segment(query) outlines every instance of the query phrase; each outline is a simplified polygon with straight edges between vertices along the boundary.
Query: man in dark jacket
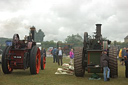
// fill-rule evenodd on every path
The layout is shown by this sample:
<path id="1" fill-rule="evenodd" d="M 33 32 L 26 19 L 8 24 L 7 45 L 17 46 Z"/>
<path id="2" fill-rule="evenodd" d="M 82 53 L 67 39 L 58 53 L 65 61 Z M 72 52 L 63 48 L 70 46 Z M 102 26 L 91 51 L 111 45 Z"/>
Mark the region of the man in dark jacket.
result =
<path id="1" fill-rule="evenodd" d="M 108 66 L 109 58 L 107 55 L 107 50 L 104 50 L 101 57 L 101 67 L 103 67 L 103 68 L 104 81 L 109 81 L 110 79 L 110 70 Z M 107 73 L 107 74 L 106 75 L 106 73 Z"/>
<path id="2" fill-rule="evenodd" d="M 52 51 L 53 59 L 53 63 L 55 63 L 56 61 L 56 64 L 58 60 L 57 57 L 57 49 L 55 47 Z"/>
<path id="3" fill-rule="evenodd" d="M 61 67 L 63 63 L 62 61 L 63 57 L 63 52 L 60 46 L 57 52 L 58 60 L 58 65 L 60 65 L 60 59 L 61 61 Z"/>

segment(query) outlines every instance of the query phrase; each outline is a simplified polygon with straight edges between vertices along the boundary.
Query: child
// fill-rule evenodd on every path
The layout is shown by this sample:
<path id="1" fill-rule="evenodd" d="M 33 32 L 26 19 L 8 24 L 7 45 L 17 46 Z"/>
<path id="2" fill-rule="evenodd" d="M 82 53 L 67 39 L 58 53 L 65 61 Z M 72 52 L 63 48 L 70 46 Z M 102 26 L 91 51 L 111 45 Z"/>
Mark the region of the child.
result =
<path id="1" fill-rule="evenodd" d="M 70 64 L 73 64 L 74 55 L 73 50 L 72 48 L 69 54 L 70 54 Z"/>

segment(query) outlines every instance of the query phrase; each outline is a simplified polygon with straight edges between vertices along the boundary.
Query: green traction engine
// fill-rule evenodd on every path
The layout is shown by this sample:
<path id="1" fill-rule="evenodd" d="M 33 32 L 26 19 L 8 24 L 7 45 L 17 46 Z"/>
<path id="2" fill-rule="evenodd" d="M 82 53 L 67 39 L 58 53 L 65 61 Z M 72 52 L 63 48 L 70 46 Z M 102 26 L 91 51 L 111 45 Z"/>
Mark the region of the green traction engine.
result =
<path id="1" fill-rule="evenodd" d="M 102 66 L 101 68 L 100 61 L 101 55 L 103 50 L 108 50 L 109 62 L 110 73 L 110 77 L 114 77 L 112 78 L 118 77 L 118 70 L 117 55 L 117 48 L 115 46 L 111 46 L 110 48 L 111 41 L 108 40 L 102 37 L 101 32 L 101 25 L 103 24 L 96 24 L 96 32 L 94 33 L 95 35 L 93 37 L 89 36 L 87 32 L 84 32 L 84 37 L 83 48 L 82 48 L 79 47 L 75 48 L 74 53 L 75 57 L 74 58 L 74 62 L 75 76 L 79 77 L 83 77 L 85 75 L 85 71 L 87 71 L 89 73 L 102 73 L 103 71 Z"/>

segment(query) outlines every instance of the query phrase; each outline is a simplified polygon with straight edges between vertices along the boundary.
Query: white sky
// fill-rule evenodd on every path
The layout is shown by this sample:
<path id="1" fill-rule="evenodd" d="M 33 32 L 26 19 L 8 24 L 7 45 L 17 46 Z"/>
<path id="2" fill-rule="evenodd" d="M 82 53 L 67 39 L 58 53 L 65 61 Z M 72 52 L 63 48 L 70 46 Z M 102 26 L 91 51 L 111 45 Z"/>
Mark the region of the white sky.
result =
<path id="1" fill-rule="evenodd" d="M 37 30 L 41 28 L 44 32 L 46 36 L 45 36 L 44 40 L 53 40 L 57 41 L 59 40 L 63 40 L 69 35 L 76 34 L 78 33 L 83 37 L 84 32 L 88 32 L 91 36 L 95 31 L 96 27 L 95 28 L 95 24 L 100 23 L 102 24 L 102 37 L 106 37 L 110 40 L 114 41 L 115 40 L 119 41 L 123 41 L 124 39 L 128 34 L 128 20 L 127 16 L 128 12 L 128 0 L 0 0 L 0 37 L 5 37 L 12 38 L 13 34 L 18 33 L 22 39 L 25 35 L 28 35 L 29 30 L 30 26 L 35 26 Z"/>

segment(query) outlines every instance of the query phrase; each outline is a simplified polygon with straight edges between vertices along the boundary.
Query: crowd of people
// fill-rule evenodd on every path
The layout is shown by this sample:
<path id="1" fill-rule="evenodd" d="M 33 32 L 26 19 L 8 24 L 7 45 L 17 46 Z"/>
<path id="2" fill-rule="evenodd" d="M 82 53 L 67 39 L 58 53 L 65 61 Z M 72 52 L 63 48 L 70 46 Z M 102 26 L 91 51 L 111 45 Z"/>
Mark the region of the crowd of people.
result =
<path id="1" fill-rule="evenodd" d="M 58 50 L 55 46 L 51 52 L 52 56 L 53 54 L 53 63 L 59 63 L 57 64 L 62 66 L 63 62 L 63 51 L 61 47 L 58 48 Z M 73 49 L 71 49 L 69 53 L 70 57 L 70 62 L 68 63 L 73 64 L 73 60 L 74 56 Z"/>
<path id="2" fill-rule="evenodd" d="M 119 50 L 118 54 L 120 63 L 121 65 L 125 65 L 125 75 L 127 79 L 128 77 L 128 48 L 124 47 L 124 48 Z"/>

